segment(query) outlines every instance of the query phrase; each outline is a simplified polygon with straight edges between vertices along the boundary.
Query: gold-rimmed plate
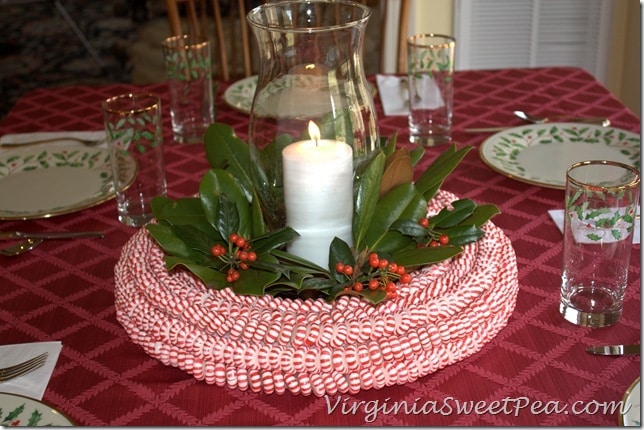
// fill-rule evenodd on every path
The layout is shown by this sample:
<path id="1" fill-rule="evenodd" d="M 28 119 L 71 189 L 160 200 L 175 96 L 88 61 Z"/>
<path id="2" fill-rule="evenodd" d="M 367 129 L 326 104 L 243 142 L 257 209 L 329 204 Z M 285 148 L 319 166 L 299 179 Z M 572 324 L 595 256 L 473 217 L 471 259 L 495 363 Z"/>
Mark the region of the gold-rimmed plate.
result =
<path id="1" fill-rule="evenodd" d="M 18 148 L 0 153 L 0 220 L 19 220 L 43 218 L 75 212 L 100 204 L 114 197 L 115 193 L 109 156 L 109 150 L 105 148 L 89 148 L 78 145 L 69 146 L 35 147 Z M 128 183 L 135 177 L 137 166 L 133 159 L 125 168 L 125 175 Z"/>
<path id="2" fill-rule="evenodd" d="M 484 141 L 479 150 L 482 160 L 492 169 L 515 180 L 549 188 L 565 189 L 565 175 L 568 167 L 578 161 L 591 160 L 607 160 L 620 162 L 640 168 L 640 136 L 635 133 L 617 128 L 579 123 L 549 123 L 537 125 L 527 125 L 508 129 L 495 134 Z"/>
<path id="3" fill-rule="evenodd" d="M 75 424 L 66 415 L 46 404 L 37 400 L 15 394 L 4 393 L 0 393 L 0 426 L 26 426 L 30 427 L 43 426 L 74 426 Z"/>
<path id="4" fill-rule="evenodd" d="M 640 406 L 641 400 L 641 396 L 640 377 L 638 377 L 629 387 L 626 391 L 622 400 L 622 406 L 619 417 L 619 425 L 624 426 L 632 426 L 641 427 L 641 410 Z"/>

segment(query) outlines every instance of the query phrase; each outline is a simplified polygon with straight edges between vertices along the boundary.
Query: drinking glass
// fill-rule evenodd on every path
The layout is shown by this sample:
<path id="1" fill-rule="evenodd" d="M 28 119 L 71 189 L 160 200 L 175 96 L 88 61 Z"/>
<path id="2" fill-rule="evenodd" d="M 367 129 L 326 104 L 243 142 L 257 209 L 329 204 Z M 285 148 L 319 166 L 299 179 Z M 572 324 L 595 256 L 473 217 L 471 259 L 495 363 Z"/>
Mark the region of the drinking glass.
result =
<path id="1" fill-rule="evenodd" d="M 435 34 L 419 34 L 410 36 L 407 40 L 408 58 L 407 72 L 409 95 L 409 120 L 410 142 L 428 146 L 442 144 L 451 142 L 451 129 L 453 102 L 453 82 L 455 39 L 450 36 Z"/>
<path id="2" fill-rule="evenodd" d="M 563 263 L 560 312 L 566 320 L 581 326 L 602 327 L 614 324 L 621 318 L 624 296 L 626 291 L 636 213 L 639 197 L 640 176 L 637 170 L 625 164 L 609 161 L 584 161 L 573 164 L 568 170 L 566 178 Z"/>
<path id="3" fill-rule="evenodd" d="M 142 93 L 129 93 L 110 98 L 102 103 L 104 122 L 108 143 L 118 210 L 118 217 L 121 222 L 129 226 L 140 227 L 153 218 L 150 202 L 153 197 L 166 194 L 166 183 L 163 150 L 161 111 L 161 102 L 157 95 Z M 136 175 L 131 175 L 132 169 L 136 169 Z"/>
<path id="4" fill-rule="evenodd" d="M 182 35 L 166 38 L 162 45 L 170 95 L 170 111 L 174 140 L 179 143 L 202 143 L 206 128 L 215 121 L 215 114 L 212 78 L 211 45 L 208 39 L 202 36 Z"/>

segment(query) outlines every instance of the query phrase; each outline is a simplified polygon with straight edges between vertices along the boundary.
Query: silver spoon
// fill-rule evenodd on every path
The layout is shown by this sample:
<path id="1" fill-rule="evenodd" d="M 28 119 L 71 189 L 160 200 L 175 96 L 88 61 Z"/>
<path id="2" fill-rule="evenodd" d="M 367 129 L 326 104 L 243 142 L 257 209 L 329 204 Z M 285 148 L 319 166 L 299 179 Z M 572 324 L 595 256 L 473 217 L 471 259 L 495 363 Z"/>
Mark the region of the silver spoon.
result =
<path id="1" fill-rule="evenodd" d="M 610 126 L 611 122 L 607 118 L 591 117 L 567 117 L 562 115 L 558 116 L 546 117 L 540 117 L 526 113 L 527 112 L 519 111 L 518 110 L 513 112 L 515 116 L 523 120 L 533 123 L 538 124 L 542 124 L 553 121 L 559 119 L 564 119 L 568 122 L 577 122 L 595 124 L 600 125 L 606 127 Z"/>
<path id="2" fill-rule="evenodd" d="M 30 251 L 40 244 L 45 240 L 43 239 L 28 239 L 2 249 L 0 249 L 0 255 L 2 255 L 10 257 L 19 255 L 26 252 Z"/>

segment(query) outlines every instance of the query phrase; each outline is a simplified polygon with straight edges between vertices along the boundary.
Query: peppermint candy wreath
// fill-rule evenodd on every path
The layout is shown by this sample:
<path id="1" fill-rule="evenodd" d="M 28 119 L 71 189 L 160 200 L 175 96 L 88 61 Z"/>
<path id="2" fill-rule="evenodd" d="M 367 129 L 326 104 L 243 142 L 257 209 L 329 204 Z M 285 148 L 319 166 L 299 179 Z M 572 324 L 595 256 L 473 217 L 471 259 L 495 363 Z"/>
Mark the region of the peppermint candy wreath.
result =
<path id="1" fill-rule="evenodd" d="M 518 281 L 516 258 L 510 240 L 489 220 L 483 227 L 485 234 L 480 240 L 465 247 L 464 252 L 449 260 L 412 273 L 412 282 L 400 286 L 398 297 L 375 306 L 357 298 L 344 296 L 335 301 L 290 299 L 268 296 L 245 296 L 233 294 L 230 289 L 212 290 L 187 271 L 167 272 L 163 259 L 163 253 L 145 229 L 141 229 L 127 243 L 115 268 L 115 302 L 117 318 L 133 341 L 165 365 L 174 366 L 209 384 L 235 389 L 282 394 L 288 391 L 295 395 L 350 393 L 411 382 L 461 360 L 477 352 L 505 326 L 516 304 Z M 436 213 L 456 198 L 453 194 L 441 190 L 428 206 L 428 214 Z"/>

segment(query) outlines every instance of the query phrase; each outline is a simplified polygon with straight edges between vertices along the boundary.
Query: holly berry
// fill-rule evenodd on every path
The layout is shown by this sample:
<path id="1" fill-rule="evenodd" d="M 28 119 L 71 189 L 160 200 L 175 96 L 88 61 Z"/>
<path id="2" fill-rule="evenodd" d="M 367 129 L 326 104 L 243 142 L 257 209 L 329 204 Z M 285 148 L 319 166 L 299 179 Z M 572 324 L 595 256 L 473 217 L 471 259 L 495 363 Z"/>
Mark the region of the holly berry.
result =
<path id="1" fill-rule="evenodd" d="M 426 218 L 421 218 L 418 223 L 423 227 L 426 228 L 428 228 L 429 224 L 429 220 Z"/>
<path id="2" fill-rule="evenodd" d="M 439 240 L 438 240 L 441 245 L 447 245 L 449 242 L 449 238 L 447 235 L 443 234 L 442 233 L 439 237 Z"/>

